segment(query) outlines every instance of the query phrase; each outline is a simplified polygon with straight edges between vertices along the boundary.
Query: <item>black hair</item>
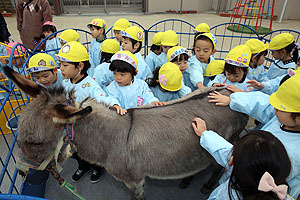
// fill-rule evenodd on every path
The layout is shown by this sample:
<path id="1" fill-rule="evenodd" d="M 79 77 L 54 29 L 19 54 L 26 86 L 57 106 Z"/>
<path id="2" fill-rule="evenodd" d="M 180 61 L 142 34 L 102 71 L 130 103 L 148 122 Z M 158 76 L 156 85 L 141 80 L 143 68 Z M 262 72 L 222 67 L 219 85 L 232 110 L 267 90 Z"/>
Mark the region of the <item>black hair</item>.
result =
<path id="1" fill-rule="evenodd" d="M 53 33 L 55 33 L 57 30 L 55 26 L 50 25 L 46 25 L 42 27 L 42 32 L 51 31 Z M 56 34 L 55 35 L 56 37 Z"/>
<path id="2" fill-rule="evenodd" d="M 111 58 L 114 54 L 113 53 L 109 53 L 101 51 L 101 57 L 100 64 L 104 62 L 109 63 L 111 63 L 110 58 L 111 60 Z"/>
<path id="3" fill-rule="evenodd" d="M 267 48 L 266 50 L 263 51 L 258 53 L 259 54 L 253 54 L 251 55 L 251 59 L 250 63 L 252 63 L 256 69 L 257 65 L 255 62 L 254 64 L 252 60 L 255 55 L 258 62 L 258 60 L 259 60 L 261 56 L 266 56 L 268 52 Z"/>
<path id="4" fill-rule="evenodd" d="M 39 74 L 40 72 L 49 71 L 51 71 L 54 75 L 54 69 L 50 69 L 48 70 L 41 71 L 33 72 L 31 73 L 34 74 Z"/>
<path id="5" fill-rule="evenodd" d="M 111 71 L 115 71 L 116 70 L 118 72 L 127 72 L 131 73 L 132 77 L 134 77 L 137 73 L 136 69 L 130 64 L 124 61 L 120 60 L 115 60 L 113 61 L 112 61 L 109 67 L 110 72 Z"/>
<path id="6" fill-rule="evenodd" d="M 84 76 L 88 75 L 87 72 L 87 71 L 91 66 L 89 61 L 83 61 L 81 62 L 85 65 L 84 66 L 80 73 L 81 74 L 86 75 Z M 77 69 L 80 62 L 68 62 L 71 64 L 75 65 L 75 69 L 76 67 Z"/>
<path id="7" fill-rule="evenodd" d="M 152 71 L 153 77 L 151 78 L 146 79 L 146 81 L 149 87 L 155 87 L 160 84 L 159 83 L 157 80 L 159 80 L 159 71 L 161 67 L 158 66 L 158 68 L 157 66 L 153 72 Z"/>
<path id="8" fill-rule="evenodd" d="M 298 61 L 298 55 L 299 57 L 297 45 L 296 46 L 295 42 L 292 43 L 282 49 L 281 49 L 278 51 L 285 49 L 289 55 L 290 54 L 292 53 L 292 55 L 291 55 L 293 60 L 297 65 Z"/>
<path id="9" fill-rule="evenodd" d="M 194 49 L 195 46 L 197 41 L 200 40 L 209 41 L 210 42 L 212 46 L 212 50 L 214 50 L 214 45 L 212 40 L 211 42 L 211 39 L 204 35 L 199 35 L 202 33 L 196 33 L 194 39 L 193 48 L 192 53 L 195 54 Z"/>
<path id="10" fill-rule="evenodd" d="M 216 75 L 212 76 L 208 76 L 208 78 L 212 81 L 215 79 Z"/>
<path id="11" fill-rule="evenodd" d="M 90 23 L 89 28 L 93 28 L 92 27 L 98 30 L 101 30 L 99 29 L 103 28 L 104 30 L 105 33 L 105 29 L 103 27 L 101 27 L 93 25 L 91 25 Z"/>
<path id="12" fill-rule="evenodd" d="M 242 79 L 239 83 L 243 83 L 245 81 L 248 71 L 248 67 L 239 67 L 225 62 L 224 73 L 225 75 L 225 71 L 231 74 L 236 74 L 236 70 L 239 69 L 241 69 L 244 73 L 244 75 Z"/>
<path id="13" fill-rule="evenodd" d="M 238 191 L 237 195 L 242 197 L 238 199 L 251 200 L 277 200 L 278 198 L 276 194 L 272 192 L 268 192 L 258 191 L 258 185 L 261 178 L 266 171 L 274 178 L 276 185 L 283 184 L 288 185 L 286 179 L 289 175 L 291 168 L 291 163 L 284 145 L 274 135 L 269 132 L 258 130 L 254 130 L 245 135 L 237 141 L 232 150 L 233 162 L 233 169 L 229 181 L 228 191 L 230 200 L 232 199 L 232 189 Z"/>
<path id="14" fill-rule="evenodd" d="M 189 55 L 184 53 L 182 54 L 181 54 L 172 59 L 171 63 L 172 62 L 173 63 L 177 61 L 188 61 L 189 56 L 187 56 Z"/>
<path id="15" fill-rule="evenodd" d="M 154 52 L 152 51 L 157 51 L 161 50 L 161 46 L 153 44 L 152 44 L 150 48 L 151 51 Z"/>
<path id="16" fill-rule="evenodd" d="M 131 38 L 129 38 L 132 44 L 132 48 L 134 48 L 134 46 L 137 42 L 138 43 L 140 44 L 137 50 L 132 53 L 136 53 L 140 52 L 140 51 L 142 47 L 142 42 L 140 41 L 135 40 Z M 123 35 L 123 38 L 127 38 L 129 37 L 124 37 Z"/>

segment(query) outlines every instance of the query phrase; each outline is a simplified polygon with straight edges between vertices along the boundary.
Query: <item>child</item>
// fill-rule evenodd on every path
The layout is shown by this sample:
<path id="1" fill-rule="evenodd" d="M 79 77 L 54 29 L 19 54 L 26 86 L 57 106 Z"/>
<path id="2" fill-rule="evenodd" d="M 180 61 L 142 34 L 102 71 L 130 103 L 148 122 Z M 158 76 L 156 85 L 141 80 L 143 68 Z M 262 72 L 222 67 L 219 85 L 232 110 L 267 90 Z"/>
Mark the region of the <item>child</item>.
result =
<path id="1" fill-rule="evenodd" d="M 298 51 L 297 46 L 295 43 L 293 35 L 289 33 L 283 33 L 274 37 L 271 41 L 269 46 L 269 50 L 270 50 L 275 60 L 271 65 L 267 72 L 267 76 L 269 79 L 273 79 L 279 76 L 286 75 L 289 68 L 295 69 L 298 61 Z"/>
<path id="2" fill-rule="evenodd" d="M 167 53 L 169 49 L 173 47 L 178 45 L 178 37 L 175 31 L 171 30 L 168 30 L 163 33 L 161 41 L 162 52 L 161 53 L 158 57 L 160 61 L 160 65 L 158 66 L 161 66 L 167 62 Z"/>
<path id="3" fill-rule="evenodd" d="M 150 48 L 151 52 L 146 56 L 145 61 L 149 67 L 152 73 L 158 65 L 159 66 L 160 66 L 160 62 L 158 57 L 161 53 L 162 52 L 161 41 L 163 33 L 162 32 L 158 32 L 153 36 L 152 43 L 152 44 Z"/>
<path id="4" fill-rule="evenodd" d="M 145 80 L 150 74 L 151 76 L 151 72 L 148 66 L 142 57 L 140 53 L 140 51 L 142 47 L 142 42 L 144 39 L 144 35 L 142 29 L 136 26 L 131 26 L 126 29 L 126 30 L 121 32 L 122 34 L 122 50 L 127 51 L 129 51 L 135 55 L 138 61 L 138 65 L 137 68 L 138 70 L 136 78 L 140 78 L 138 79 Z"/>
<path id="5" fill-rule="evenodd" d="M 266 199 L 281 200 L 294 199 L 287 195 L 288 185 L 286 180 L 291 170 L 291 163 L 286 150 L 282 143 L 274 136 L 269 132 L 257 130 L 250 132 L 238 140 L 234 146 L 219 135 L 213 131 L 207 131 L 205 121 L 199 118 L 195 118 L 192 125 L 195 132 L 200 138 L 200 145 L 210 153 L 214 157 L 216 161 L 226 169 L 228 176 L 230 173 L 230 178 L 216 188 L 210 195 L 209 200 L 216 199 L 228 200 L 251 199 L 263 200 Z"/>
<path id="6" fill-rule="evenodd" d="M 207 23 L 202 23 L 198 24 L 194 30 L 193 30 L 195 34 L 195 36 L 194 41 L 195 39 L 196 38 L 198 34 L 207 33 L 211 32 L 210 31 L 210 28 Z M 214 41 L 215 45 L 217 45 L 217 41 L 216 37 L 212 34 L 211 34 Z"/>
<path id="7" fill-rule="evenodd" d="M 30 58 L 29 62 L 29 66 L 27 70 L 27 72 L 31 73 L 34 78 L 40 85 L 50 88 L 62 86 L 63 79 L 64 79 L 62 75 L 60 69 L 59 71 L 55 65 L 55 62 L 53 58 L 49 55 L 44 53 L 37 53 Z"/>
<path id="8" fill-rule="evenodd" d="M 167 53 L 167 61 L 170 62 L 171 62 L 177 65 L 182 73 L 183 74 L 182 81 L 186 87 L 186 81 L 189 81 L 188 64 L 188 59 L 189 57 L 187 49 L 184 48 L 180 46 L 176 46 L 171 48 L 170 48 Z"/>
<path id="9" fill-rule="evenodd" d="M 253 79 L 259 82 L 261 82 L 269 80 L 267 76 L 265 75 L 267 74 L 263 65 L 264 61 L 265 61 L 265 57 L 267 54 L 268 44 L 265 44 L 261 41 L 257 39 L 250 39 L 244 44 L 249 47 L 251 51 L 251 60 L 249 66 L 249 70 L 247 76 L 247 77 L 249 80 L 253 80 Z"/>
<path id="10" fill-rule="evenodd" d="M 269 131 L 281 141 L 285 147 L 292 163 L 291 173 L 287 179 L 290 189 L 290 195 L 296 199 L 300 193 L 300 186 L 299 182 L 300 178 L 300 155 L 297 150 L 299 148 L 300 132 L 300 89 L 299 91 L 300 83 L 300 74 L 297 74 L 284 81 L 277 91 L 270 96 L 261 92 L 241 93 L 240 92 L 231 94 L 230 97 L 221 94 L 217 92 L 213 93 L 210 93 L 209 98 L 210 98 L 209 102 L 217 103 L 215 105 L 225 106 L 229 105 L 233 110 L 247 114 L 264 124 L 261 130 Z"/>
<path id="11" fill-rule="evenodd" d="M 249 47 L 245 45 L 239 45 L 231 50 L 226 57 L 225 62 L 224 73 L 222 74 L 217 75 L 214 80 L 210 82 L 209 86 L 217 87 L 221 86 L 225 86 L 230 90 L 233 92 L 240 92 L 244 91 L 245 92 L 251 91 L 254 89 L 251 87 L 247 87 L 247 74 L 251 57 L 251 51 Z"/>
<path id="12" fill-rule="evenodd" d="M 191 88 L 192 90 L 193 91 L 197 89 L 205 87 L 203 83 L 204 79 L 203 75 L 208 64 L 214 59 L 212 55 L 216 52 L 216 47 L 211 33 L 205 33 L 201 34 L 198 34 L 195 38 L 193 46 L 193 53 L 194 55 L 190 58 L 189 59 L 188 65 L 189 71 L 189 77 L 191 85 L 187 84 L 187 86 Z"/>
<path id="13" fill-rule="evenodd" d="M 88 76 L 87 71 L 90 66 L 89 60 L 89 56 L 87 50 L 81 43 L 72 41 L 64 45 L 56 56 L 60 62 L 60 69 L 65 79 L 63 82 L 63 85 L 66 91 L 75 90 L 75 101 L 79 102 L 83 100 L 87 97 L 93 98 L 97 101 L 106 103 L 109 105 L 113 105 L 118 104 L 116 100 L 106 96 L 106 94 L 96 82 L 92 78 Z M 86 174 L 92 169 L 94 169 L 90 179 L 91 183 L 97 183 L 100 179 L 102 168 L 101 166 L 92 165 L 89 163 L 79 158 L 77 154 L 73 154 L 73 156 L 77 161 L 79 165 L 78 168 L 72 177 L 72 182 L 77 182 Z"/>
<path id="14" fill-rule="evenodd" d="M 114 81 L 107 87 L 107 91 L 108 95 L 118 100 L 118 104 L 113 106 L 117 111 L 118 113 L 122 115 L 126 113 L 126 109 L 138 107 L 146 104 L 150 104 L 158 106 L 159 105 L 163 105 L 166 103 L 159 102 L 157 98 L 153 96 L 153 94 L 146 83 L 142 80 L 135 78 L 137 71 L 138 61 L 135 55 L 128 51 L 118 51 L 111 59 L 111 63 L 109 69 L 113 71 L 114 77 Z"/>
<path id="15" fill-rule="evenodd" d="M 103 90 L 106 90 L 106 88 L 114 79 L 113 72 L 109 70 L 109 68 L 111 61 L 110 61 L 112 56 L 117 52 L 120 51 L 120 46 L 118 42 L 116 40 L 112 39 L 107 39 L 102 43 L 101 48 L 101 58 L 100 65 L 97 66 L 94 72 L 94 74 L 93 78 L 100 86 Z"/>
<path id="16" fill-rule="evenodd" d="M 76 42 L 80 42 L 80 35 L 75 30 L 71 29 L 67 29 L 62 32 L 58 38 L 61 44 L 61 46 L 62 46 L 67 43 L 69 42 L 76 41 Z"/>
<path id="17" fill-rule="evenodd" d="M 157 67 L 153 73 L 153 77 L 149 82 L 149 86 L 153 93 L 155 97 L 157 97 L 160 101 L 164 102 L 169 101 L 180 98 L 186 95 L 191 92 L 191 89 L 186 86 L 182 83 L 182 73 L 177 65 L 173 63 L 169 62 L 167 62 L 161 67 Z"/>
<path id="18" fill-rule="evenodd" d="M 94 39 L 91 42 L 89 50 L 90 59 L 89 59 L 91 66 L 88 71 L 88 75 L 92 77 L 94 73 L 94 69 L 100 64 L 101 57 L 100 53 L 101 49 L 100 48 L 102 43 L 106 38 L 105 32 L 107 28 L 107 25 L 105 21 L 101 19 L 95 19 L 86 26 L 90 29 L 91 34 Z"/>
<path id="19" fill-rule="evenodd" d="M 131 26 L 130 22 L 126 19 L 122 18 L 118 20 L 114 23 L 114 24 L 112 28 L 112 29 L 114 33 L 114 35 L 116 39 L 120 44 L 121 45 L 122 40 L 122 36 L 121 31 L 125 31 L 127 28 Z"/>
<path id="20" fill-rule="evenodd" d="M 54 23 L 50 21 L 48 21 L 43 24 L 42 29 L 45 39 L 47 36 L 50 36 L 48 39 L 46 42 L 46 46 L 45 49 L 46 53 L 52 56 L 55 60 L 55 66 L 58 67 L 59 67 L 59 64 L 55 56 L 59 51 L 60 47 L 61 49 L 61 44 L 57 38 L 55 36 L 57 35 L 53 35 L 51 36 L 50 35 L 56 32 L 56 27 Z"/>
<path id="21" fill-rule="evenodd" d="M 211 83 L 210 82 L 214 80 L 216 76 L 224 72 L 225 65 L 225 61 L 223 60 L 214 60 L 208 64 L 206 68 L 204 75 L 203 73 L 204 79 L 204 86 L 211 85 Z"/>

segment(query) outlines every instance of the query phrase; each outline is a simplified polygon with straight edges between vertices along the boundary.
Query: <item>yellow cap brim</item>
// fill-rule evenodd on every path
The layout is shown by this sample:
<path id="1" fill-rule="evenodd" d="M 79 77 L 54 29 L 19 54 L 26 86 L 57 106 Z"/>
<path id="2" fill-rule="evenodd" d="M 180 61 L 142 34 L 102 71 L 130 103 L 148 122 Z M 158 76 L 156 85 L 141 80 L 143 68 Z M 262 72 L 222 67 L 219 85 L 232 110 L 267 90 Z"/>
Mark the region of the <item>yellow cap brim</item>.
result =
<path id="1" fill-rule="evenodd" d="M 269 102 L 272 106 L 278 110 L 285 112 L 296 112 L 298 113 L 299 111 L 295 109 L 292 108 L 288 105 L 279 97 L 278 98 L 277 92 L 273 93 L 269 98 Z"/>

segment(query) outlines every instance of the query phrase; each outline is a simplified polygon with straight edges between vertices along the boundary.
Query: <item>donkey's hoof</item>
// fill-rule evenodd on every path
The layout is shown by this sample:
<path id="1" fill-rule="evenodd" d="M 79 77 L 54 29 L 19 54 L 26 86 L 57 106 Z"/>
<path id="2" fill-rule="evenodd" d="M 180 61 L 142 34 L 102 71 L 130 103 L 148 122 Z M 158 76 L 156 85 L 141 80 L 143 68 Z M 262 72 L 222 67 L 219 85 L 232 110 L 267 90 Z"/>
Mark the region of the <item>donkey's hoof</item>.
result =
<path id="1" fill-rule="evenodd" d="M 181 180 L 180 185 L 179 183 L 179 188 L 183 189 L 187 188 L 190 184 L 193 178 L 193 176 L 188 176 L 190 177 L 187 177 Z"/>

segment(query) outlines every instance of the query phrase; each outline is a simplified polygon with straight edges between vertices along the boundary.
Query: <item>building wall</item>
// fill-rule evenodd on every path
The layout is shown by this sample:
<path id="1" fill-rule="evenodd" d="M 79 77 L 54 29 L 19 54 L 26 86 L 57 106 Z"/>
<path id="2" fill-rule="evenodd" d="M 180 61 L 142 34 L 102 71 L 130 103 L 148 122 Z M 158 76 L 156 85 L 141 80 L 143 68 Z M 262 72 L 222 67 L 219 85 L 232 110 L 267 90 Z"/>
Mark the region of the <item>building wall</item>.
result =
<path id="1" fill-rule="evenodd" d="M 176 11 L 180 10 L 181 2 L 181 0 L 151 0 L 147 0 L 148 6 L 148 10 L 147 10 L 149 13 L 164 12 L 171 9 Z M 197 12 L 201 12 L 209 10 L 213 9 L 212 8 L 212 1 L 208 0 L 182 0 L 183 1 L 182 10 L 189 10 L 189 9 L 193 10 L 197 10 Z"/>

